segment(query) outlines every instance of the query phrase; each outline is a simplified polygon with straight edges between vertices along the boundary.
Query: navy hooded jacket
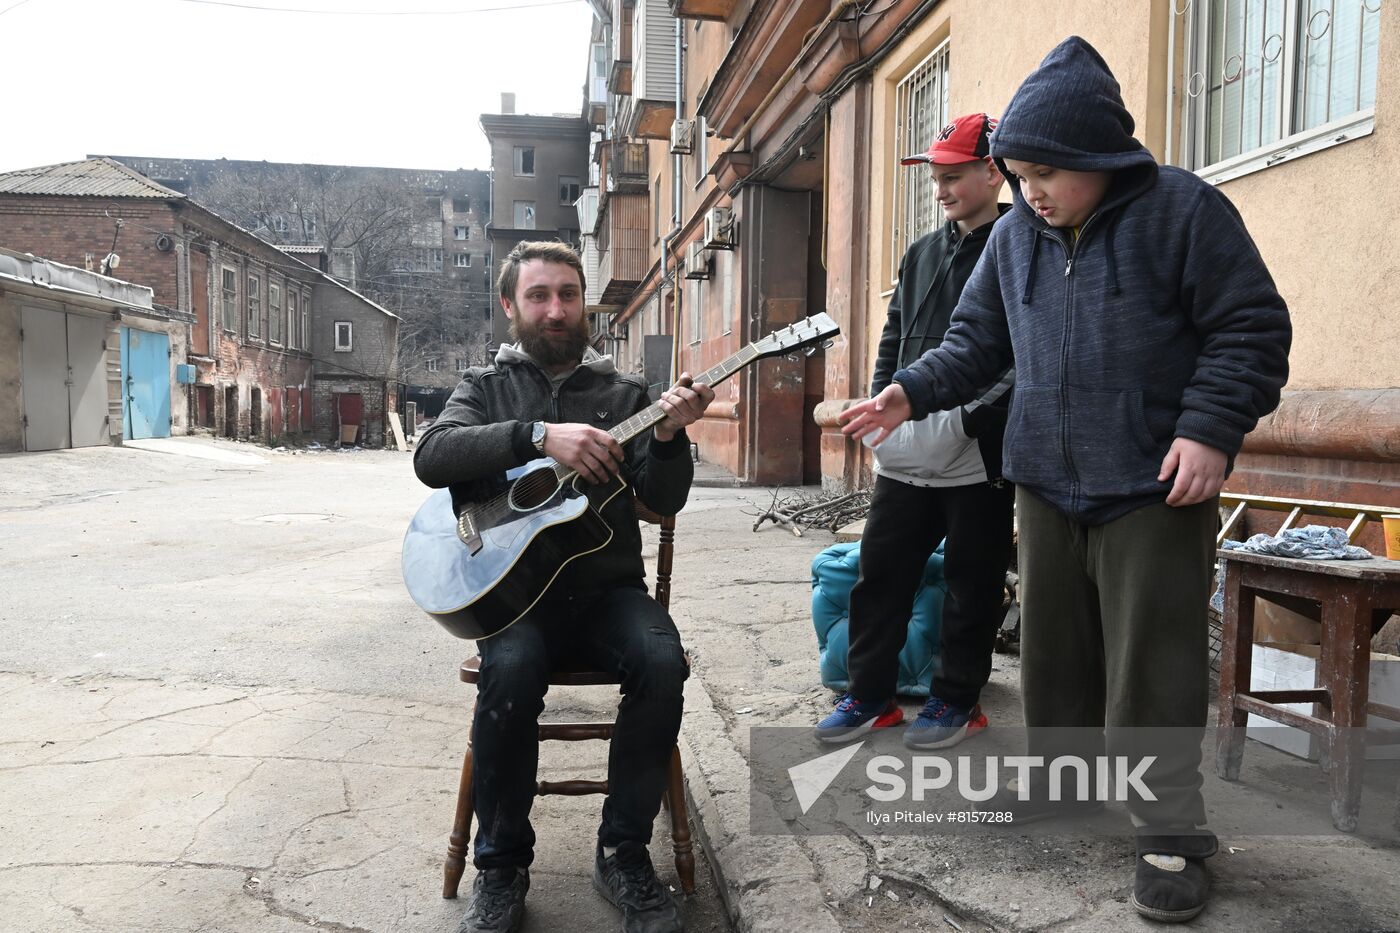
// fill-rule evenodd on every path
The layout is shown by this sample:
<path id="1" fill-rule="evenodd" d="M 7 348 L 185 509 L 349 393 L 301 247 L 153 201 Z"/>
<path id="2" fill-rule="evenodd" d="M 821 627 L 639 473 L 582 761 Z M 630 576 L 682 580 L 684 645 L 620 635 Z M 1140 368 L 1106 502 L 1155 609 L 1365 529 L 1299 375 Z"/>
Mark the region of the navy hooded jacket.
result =
<path id="1" fill-rule="evenodd" d="M 1087 42 L 1074 36 L 1058 45 L 1018 89 L 991 138 L 991 152 L 1006 175 L 1005 158 L 1079 171 L 1111 171 L 1115 175 L 1103 200 L 1074 237 L 1070 230 L 1049 227 L 1012 184 L 1014 208 L 999 220 L 964 290 L 943 343 L 892 377 L 906 390 L 915 418 L 971 401 L 978 389 L 1014 363 L 1018 381 L 1005 435 L 1003 474 L 1078 522 L 1096 526 L 1166 498 L 1173 481 L 1157 482 L 1158 471 L 1175 437 L 1190 438 L 1234 456 L 1258 420 L 1276 407 L 1287 377 L 1291 327 L 1286 306 L 1238 214 L 1223 194 L 1188 171 L 1159 165 L 1132 135 L 1134 125 L 1107 64 Z"/>

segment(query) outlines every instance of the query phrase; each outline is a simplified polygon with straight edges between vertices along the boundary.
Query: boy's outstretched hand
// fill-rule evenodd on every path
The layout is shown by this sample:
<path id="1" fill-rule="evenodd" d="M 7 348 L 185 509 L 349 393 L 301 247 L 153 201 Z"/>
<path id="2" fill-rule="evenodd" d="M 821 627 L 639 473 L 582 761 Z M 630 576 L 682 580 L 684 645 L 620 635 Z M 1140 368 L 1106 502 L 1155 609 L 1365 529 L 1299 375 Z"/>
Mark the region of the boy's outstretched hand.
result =
<path id="1" fill-rule="evenodd" d="M 911 416 L 912 411 L 906 392 L 900 384 L 893 383 L 873 398 L 852 406 L 839 415 L 838 420 L 843 425 L 842 433 L 856 440 L 861 440 L 876 431 L 869 445 L 873 448 L 887 438 L 892 431 Z"/>
<path id="2" fill-rule="evenodd" d="M 1175 482 L 1165 501 L 1170 506 L 1178 507 L 1193 505 L 1207 500 L 1218 494 L 1223 484 L 1228 459 L 1225 453 L 1208 445 L 1177 436 L 1164 460 L 1158 478 L 1158 482 L 1165 482 L 1175 473 Z"/>

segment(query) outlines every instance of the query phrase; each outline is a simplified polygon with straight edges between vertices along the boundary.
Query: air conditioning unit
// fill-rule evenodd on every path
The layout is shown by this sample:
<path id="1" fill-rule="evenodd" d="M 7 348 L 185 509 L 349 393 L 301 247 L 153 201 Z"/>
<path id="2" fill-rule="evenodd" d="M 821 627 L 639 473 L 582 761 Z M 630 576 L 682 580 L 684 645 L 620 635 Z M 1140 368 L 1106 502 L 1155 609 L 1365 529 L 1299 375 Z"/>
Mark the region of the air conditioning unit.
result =
<path id="1" fill-rule="evenodd" d="M 693 141 L 695 126 L 695 120 L 677 119 L 672 124 L 670 135 L 670 154 L 685 155 L 691 154 L 693 147 Z"/>
<path id="2" fill-rule="evenodd" d="M 734 216 L 731 208 L 717 207 L 710 210 L 705 216 L 702 243 L 705 249 L 714 249 L 733 250 L 737 242 Z"/>
<path id="3" fill-rule="evenodd" d="M 690 279 L 703 280 L 710 278 L 710 261 L 711 257 L 709 252 L 700 242 L 691 242 L 687 247 L 685 263 L 685 278 Z"/>

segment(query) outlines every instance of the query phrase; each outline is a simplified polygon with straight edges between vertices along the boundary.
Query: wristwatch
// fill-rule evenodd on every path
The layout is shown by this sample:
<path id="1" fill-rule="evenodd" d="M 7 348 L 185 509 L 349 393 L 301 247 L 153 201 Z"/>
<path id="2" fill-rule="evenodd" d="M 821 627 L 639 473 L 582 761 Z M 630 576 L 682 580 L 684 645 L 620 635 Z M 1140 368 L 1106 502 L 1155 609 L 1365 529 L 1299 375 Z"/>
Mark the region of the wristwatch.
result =
<path id="1" fill-rule="evenodd" d="M 547 430 L 546 423 L 542 421 L 533 422 L 531 434 L 531 443 L 542 456 L 545 453 L 544 446 Z"/>

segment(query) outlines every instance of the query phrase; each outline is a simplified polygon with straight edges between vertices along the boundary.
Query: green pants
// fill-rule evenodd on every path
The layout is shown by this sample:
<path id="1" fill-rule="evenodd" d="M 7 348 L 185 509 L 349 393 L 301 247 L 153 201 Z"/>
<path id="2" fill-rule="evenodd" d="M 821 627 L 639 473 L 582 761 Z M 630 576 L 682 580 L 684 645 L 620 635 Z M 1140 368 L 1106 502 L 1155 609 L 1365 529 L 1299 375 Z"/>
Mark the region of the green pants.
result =
<path id="1" fill-rule="evenodd" d="M 1107 753 L 1112 757 L 1173 748 L 1151 767 L 1149 784 L 1158 801 L 1130 800 L 1127 806 L 1138 827 L 1179 828 L 1205 824 L 1199 744 L 1206 722 L 1209 690 L 1207 606 L 1213 574 L 1218 499 L 1179 509 L 1156 503 L 1099 526 L 1080 525 L 1024 489 L 1017 492 L 1020 592 L 1022 611 L 1022 684 L 1025 721 L 1031 732 L 1031 753 L 1039 755 L 1037 734 L 1053 727 L 1106 727 Z"/>

